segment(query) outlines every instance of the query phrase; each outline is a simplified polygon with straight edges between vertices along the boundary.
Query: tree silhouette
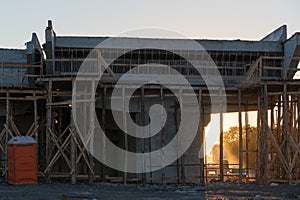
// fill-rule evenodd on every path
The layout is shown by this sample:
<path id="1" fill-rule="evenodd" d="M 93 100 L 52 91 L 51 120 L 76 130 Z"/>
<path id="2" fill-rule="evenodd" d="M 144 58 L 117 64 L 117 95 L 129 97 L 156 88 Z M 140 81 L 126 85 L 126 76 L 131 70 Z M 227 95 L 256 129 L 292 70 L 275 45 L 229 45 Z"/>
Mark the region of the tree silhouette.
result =
<path id="1" fill-rule="evenodd" d="M 229 162 L 229 164 L 238 164 L 239 158 L 239 128 L 236 126 L 232 127 L 230 127 L 228 131 L 224 132 L 223 137 L 224 149 L 226 158 Z M 250 126 L 245 126 L 242 128 L 243 146 L 243 168 L 246 168 L 246 130 L 248 127 L 248 154 L 249 168 L 254 168 L 256 165 L 256 154 L 255 152 L 257 148 L 257 131 L 256 127 Z"/>

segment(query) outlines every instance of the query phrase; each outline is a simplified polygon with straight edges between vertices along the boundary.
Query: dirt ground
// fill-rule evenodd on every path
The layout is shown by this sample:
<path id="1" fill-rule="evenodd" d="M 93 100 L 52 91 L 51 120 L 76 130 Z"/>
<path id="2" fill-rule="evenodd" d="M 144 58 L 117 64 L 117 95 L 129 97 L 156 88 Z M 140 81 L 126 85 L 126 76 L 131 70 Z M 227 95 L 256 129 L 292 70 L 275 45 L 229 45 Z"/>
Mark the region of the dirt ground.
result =
<path id="1" fill-rule="evenodd" d="M 1 182 L 0 187 L 0 199 L 12 200 L 31 199 L 35 200 L 39 199 L 43 200 L 66 199 L 76 200 L 85 199 L 89 199 L 93 200 L 102 199 L 143 200 L 156 200 L 191 199 L 269 199 L 300 199 L 300 185 L 285 185 L 281 184 L 273 186 L 264 186 L 252 184 L 222 183 L 212 183 L 205 185 L 183 186 L 168 185 L 164 187 L 160 185 L 147 185 L 144 187 L 141 185 L 128 185 L 104 183 L 96 183 L 92 186 L 84 184 L 79 184 L 73 185 L 60 183 L 29 185 L 9 185 Z"/>

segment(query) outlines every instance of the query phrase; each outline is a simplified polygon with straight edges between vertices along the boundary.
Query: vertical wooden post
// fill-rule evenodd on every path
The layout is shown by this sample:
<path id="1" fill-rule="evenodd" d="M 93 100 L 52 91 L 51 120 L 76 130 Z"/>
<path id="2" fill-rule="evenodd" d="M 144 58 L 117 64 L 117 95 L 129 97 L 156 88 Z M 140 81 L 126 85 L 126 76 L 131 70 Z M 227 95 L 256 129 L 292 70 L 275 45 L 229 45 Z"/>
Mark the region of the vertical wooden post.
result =
<path id="1" fill-rule="evenodd" d="M 38 124 L 37 117 L 38 117 L 37 110 L 37 99 L 35 98 L 33 102 L 34 106 L 34 127 L 37 128 Z M 36 132 L 34 134 L 36 140 L 38 143 L 38 131 L 36 130 Z M 36 97 L 35 92 L 33 94 L 34 97 Z"/>
<path id="2" fill-rule="evenodd" d="M 246 170 L 247 174 L 246 179 L 247 183 L 249 180 L 249 149 L 248 145 L 249 139 L 249 130 L 250 128 L 248 116 L 248 101 L 246 102 L 245 113 L 245 119 L 246 133 L 245 137 L 246 143 L 245 141 L 246 153 Z"/>
<path id="3" fill-rule="evenodd" d="M 295 140 L 299 143 L 297 144 L 300 144 L 300 96 L 299 94 L 300 90 L 298 90 L 298 94 L 296 98 L 297 98 L 297 113 L 296 117 L 297 121 L 296 124 L 297 122 L 297 131 L 298 129 L 297 136 L 297 140 Z M 298 178 L 300 177 L 299 170 L 300 170 L 298 167 L 298 174 L 297 178 Z"/>
<path id="4" fill-rule="evenodd" d="M 185 155 L 183 152 L 183 156 L 182 154 L 180 161 L 181 167 L 181 184 L 185 184 Z M 181 109 L 183 105 L 183 93 L 182 95 L 183 91 L 182 90 L 184 89 L 180 88 L 179 90 L 180 106 L 179 108 Z M 181 141 L 179 141 L 179 148 L 181 148 Z"/>
<path id="5" fill-rule="evenodd" d="M 200 148 L 200 165 L 200 183 L 204 183 L 204 151 L 204 142 L 203 144 L 204 138 L 204 122 L 203 124 L 204 119 L 204 115 L 202 105 L 202 90 L 200 87 L 199 92 L 198 98 L 199 110 L 199 128 L 198 128 L 200 136 L 200 147 L 202 150 L 202 152 Z"/>
<path id="6" fill-rule="evenodd" d="M 268 101 L 267 84 L 265 81 L 263 88 L 261 88 L 261 93 L 259 94 L 260 98 L 262 93 L 263 95 L 263 104 L 262 102 L 259 103 L 260 107 L 259 109 L 260 125 L 258 136 L 258 151 L 257 172 L 257 179 L 258 183 L 263 184 L 267 184 L 268 180 L 268 128 Z M 261 101 L 261 97 L 260 100 Z"/>
<path id="7" fill-rule="evenodd" d="M 141 90 L 141 126 L 144 127 L 145 125 L 145 115 L 144 117 L 145 111 L 144 94 L 144 88 L 142 85 Z M 142 173 L 142 182 L 145 187 L 146 184 L 146 173 Z M 145 140 L 146 139 L 142 138 L 142 153 L 144 154 L 145 152 Z M 145 172 L 147 165 L 146 167 L 146 163 L 144 155 L 143 155 L 143 161 L 142 159 L 143 169 Z M 144 136 L 144 131 L 142 132 L 143 136 Z"/>
<path id="8" fill-rule="evenodd" d="M 223 157 L 223 106 L 223 102 L 220 102 L 220 115 L 219 113 L 220 117 L 220 137 L 219 144 L 220 142 L 219 157 L 220 173 L 220 181 L 223 182 L 224 180 L 224 174 Z M 221 91 L 220 89 L 220 95 L 222 95 Z"/>
<path id="9" fill-rule="evenodd" d="M 268 97 L 267 84 L 268 83 L 264 82 L 263 93 L 263 113 L 261 117 L 262 117 L 262 130 L 261 128 L 259 143 L 260 141 L 260 147 L 258 150 L 260 157 L 258 165 L 260 168 L 260 174 L 258 174 L 260 179 L 260 183 L 265 184 L 269 183 L 268 182 L 269 167 L 268 162 L 268 136 L 269 127 L 268 126 Z"/>
<path id="10" fill-rule="evenodd" d="M 165 158 L 164 151 L 162 150 L 164 146 L 165 140 L 164 136 L 165 132 L 165 128 L 163 127 L 162 126 L 161 133 L 161 144 L 162 160 L 162 170 L 161 168 L 162 176 L 162 184 L 165 185 L 166 185 L 165 168 Z M 163 86 L 161 86 L 160 89 L 160 98 L 162 105 L 163 107 L 164 105 L 164 95 Z M 161 114 L 163 114 L 163 110 L 161 110 Z"/>
<path id="11" fill-rule="evenodd" d="M 178 160 L 177 158 L 176 163 L 176 174 L 177 184 L 181 183 L 180 182 L 180 174 L 179 161 L 178 154 L 180 142 L 179 144 L 179 138 L 177 138 L 177 147 L 176 151 Z M 178 101 L 174 100 L 174 119 L 175 131 L 177 134 L 178 129 L 177 108 L 177 102 Z"/>
<path id="12" fill-rule="evenodd" d="M 288 166 L 288 172 L 287 177 L 289 184 L 291 181 L 291 177 L 290 160 L 290 137 L 289 133 L 288 116 L 288 103 L 287 86 L 286 81 L 284 81 L 283 90 L 283 129 L 284 137 L 286 138 L 285 149 L 285 155 Z"/>
<path id="13" fill-rule="evenodd" d="M 50 79 L 48 83 L 47 100 L 47 111 L 46 116 L 47 114 L 46 129 L 46 167 L 48 167 L 51 159 L 51 133 L 48 131 L 52 130 L 52 80 Z M 46 182 L 50 182 L 50 174 L 49 174 L 51 169 L 50 168 L 47 172 L 46 177 Z"/>
<path id="14" fill-rule="evenodd" d="M 128 143 L 127 126 L 127 122 L 125 102 L 125 89 L 126 89 L 123 85 L 122 90 L 122 101 L 123 109 L 122 107 L 123 113 L 123 124 L 125 132 L 124 135 L 124 140 L 125 150 L 127 153 L 128 149 Z M 127 158 L 127 154 L 125 154 L 124 171 L 124 184 L 128 183 L 127 182 L 127 160 L 128 162 Z"/>
<path id="15" fill-rule="evenodd" d="M 73 136 L 71 136 L 70 141 L 70 154 L 71 167 L 73 171 L 71 175 L 71 184 L 75 184 L 76 182 L 76 145 L 75 140 Z M 74 122 L 74 120 L 72 114 L 72 109 L 71 107 L 70 113 L 70 117 L 71 131 L 75 131 Z M 72 86 L 75 87 L 76 87 L 76 84 L 74 84 L 74 80 L 72 80 Z M 76 90 L 76 89 L 77 88 L 73 89 Z M 68 133 L 71 134 L 73 133 Z M 73 95 L 75 95 L 74 93 Z"/>
<path id="16" fill-rule="evenodd" d="M 257 105 L 257 154 L 256 171 L 256 180 L 259 184 L 261 178 L 260 177 L 261 173 L 260 168 L 260 154 L 258 152 L 259 152 L 261 148 L 261 144 L 260 140 L 261 136 L 261 91 L 262 90 L 258 89 L 258 94 Z"/>
<path id="17" fill-rule="evenodd" d="M 298 136 L 297 134 L 298 140 L 297 140 L 299 145 L 300 141 L 300 96 L 298 93 L 297 97 L 297 115 L 296 119 L 298 119 L 297 124 L 298 130 L 298 134 L 297 132 Z M 299 88 L 298 92 L 299 94 L 300 93 L 300 89 Z"/>
<path id="18" fill-rule="evenodd" d="M 8 161 L 9 163 L 8 158 L 8 139 L 9 133 L 8 135 L 8 131 L 7 129 L 5 136 L 5 181 L 8 181 Z M 10 110 L 10 103 L 9 96 L 10 96 L 8 91 L 7 90 L 6 101 L 6 125 L 9 129 L 9 122 L 11 113 Z"/>
<path id="19" fill-rule="evenodd" d="M 224 173 L 223 158 L 223 114 L 222 112 L 218 115 L 220 115 L 220 137 L 219 141 L 220 145 L 219 152 L 220 150 L 219 154 L 219 158 L 220 172 L 220 181 L 223 182 L 224 180 Z"/>
<path id="20" fill-rule="evenodd" d="M 88 155 L 89 155 L 89 162 L 92 169 L 89 169 L 88 176 L 89 174 L 89 185 L 92 185 L 94 180 L 94 159 L 92 154 L 94 153 L 94 139 L 95 119 L 96 115 L 93 114 L 97 113 L 95 111 L 95 80 L 92 80 L 91 90 L 90 95 L 91 93 L 90 112 L 89 110 L 90 116 L 90 123 L 89 127 L 91 136 L 90 138 L 91 138 L 89 142 L 90 147 L 90 151 Z"/>
<path id="21" fill-rule="evenodd" d="M 102 102 L 102 112 L 101 127 L 104 135 L 105 135 L 106 121 L 106 87 L 107 86 L 103 85 Z M 105 154 L 106 156 L 105 152 L 106 148 L 105 140 L 103 137 L 102 142 L 102 146 L 103 158 L 104 162 L 106 158 Z M 102 167 L 101 176 L 103 183 L 105 180 L 105 166 L 102 162 Z"/>
<path id="22" fill-rule="evenodd" d="M 274 134 L 274 107 L 271 108 L 270 119 L 270 127 L 269 131 L 273 134 Z M 269 150 L 270 159 L 272 162 L 275 158 L 274 153 L 275 151 L 274 146 L 272 142 L 270 142 L 269 144 L 269 148 L 270 152 Z M 277 174 L 276 169 L 274 166 L 272 172 L 270 169 L 270 178 L 275 178 L 276 174 Z M 271 101 L 272 103 L 272 100 Z"/>
<path id="23" fill-rule="evenodd" d="M 37 99 L 35 98 L 33 102 L 34 106 L 34 126 L 36 130 L 36 133 L 35 131 L 34 135 L 36 142 L 36 154 L 37 164 L 39 160 L 38 148 L 39 150 L 39 144 L 38 133 L 37 126 L 38 128 L 37 109 Z M 33 95 L 34 97 L 36 96 L 34 91 Z"/>
<path id="24" fill-rule="evenodd" d="M 242 133 L 243 135 L 242 124 L 242 104 L 241 89 L 238 89 L 238 114 L 239 130 L 239 182 L 242 183 L 242 176 L 243 160 L 243 140 Z"/>
<path id="25" fill-rule="evenodd" d="M 282 143 L 282 113 L 282 96 L 280 95 L 276 97 L 278 98 L 277 106 L 278 108 L 277 110 L 276 125 L 277 123 L 276 132 L 276 138 L 279 144 Z M 279 158 L 277 156 L 276 160 L 277 164 L 276 171 L 277 171 L 276 178 L 282 176 L 282 172 L 280 162 Z"/>

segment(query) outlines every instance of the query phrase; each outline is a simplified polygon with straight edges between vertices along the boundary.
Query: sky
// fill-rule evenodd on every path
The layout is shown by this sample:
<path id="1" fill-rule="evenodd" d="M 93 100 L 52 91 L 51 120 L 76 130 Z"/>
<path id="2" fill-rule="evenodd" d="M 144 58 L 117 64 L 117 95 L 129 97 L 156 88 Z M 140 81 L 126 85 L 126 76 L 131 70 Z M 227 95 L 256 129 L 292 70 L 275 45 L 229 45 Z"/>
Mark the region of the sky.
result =
<path id="1" fill-rule="evenodd" d="M 300 25 L 299 21 L 300 15 L 299 9 L 300 5 L 300 1 L 296 0 L 288 0 L 284 1 L 280 0 L 265 1 L 259 0 L 244 1 L 232 0 L 211 0 L 207 1 L 195 0 L 187 0 L 183 1 L 175 0 L 154 0 L 150 1 L 134 0 L 88 0 L 84 1 L 80 0 L 69 0 L 35 1 L 31 0 L 23 1 L 10 0 L 1 3 L 0 22 L 1 30 L 0 47 L 17 48 L 25 48 L 24 43 L 30 40 L 32 32 L 36 32 L 41 42 L 44 43 L 44 32 L 48 19 L 52 19 L 54 27 L 58 35 L 78 35 L 101 36 L 112 36 L 128 30 L 147 27 L 154 27 L 172 30 L 180 33 L 190 38 L 217 39 L 243 39 L 256 40 L 261 38 L 283 24 L 288 24 L 288 36 L 300 30 Z"/>
<path id="2" fill-rule="evenodd" d="M 84 1 L 80 0 L 67 0 L 35 1 L 31 0 L 23 1 L 10 0 L 1 3 L 0 22 L 0 47 L 5 48 L 25 48 L 25 42 L 29 41 L 33 32 L 37 33 L 41 43 L 44 43 L 44 32 L 47 25 L 47 20 L 51 19 L 57 35 L 112 36 L 131 30 L 140 28 L 153 27 L 171 30 L 178 32 L 190 38 L 209 39 L 236 39 L 259 40 L 276 28 L 284 24 L 288 25 L 288 37 L 300 30 L 300 11 L 300 0 L 253 0 L 249 1 L 233 0 L 209 0 L 205 1 L 197 0 L 154 0 L 150 1 L 134 0 L 88 0 Z M 228 115 L 224 128 L 226 131 L 229 127 L 237 124 L 237 117 L 234 115 Z M 253 116 L 250 120 L 251 125 L 255 125 L 256 122 Z"/>

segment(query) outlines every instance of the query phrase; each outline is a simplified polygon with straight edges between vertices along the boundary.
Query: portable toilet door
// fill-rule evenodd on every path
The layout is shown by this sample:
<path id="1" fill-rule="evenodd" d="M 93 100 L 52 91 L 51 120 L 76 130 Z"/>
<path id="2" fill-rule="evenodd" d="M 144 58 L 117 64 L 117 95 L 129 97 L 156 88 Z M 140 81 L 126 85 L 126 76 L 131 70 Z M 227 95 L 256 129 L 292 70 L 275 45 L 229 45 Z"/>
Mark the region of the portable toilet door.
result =
<path id="1" fill-rule="evenodd" d="M 8 184 L 37 184 L 37 172 L 36 149 L 36 143 L 35 139 L 29 136 L 18 136 L 10 139 L 8 143 Z"/>

